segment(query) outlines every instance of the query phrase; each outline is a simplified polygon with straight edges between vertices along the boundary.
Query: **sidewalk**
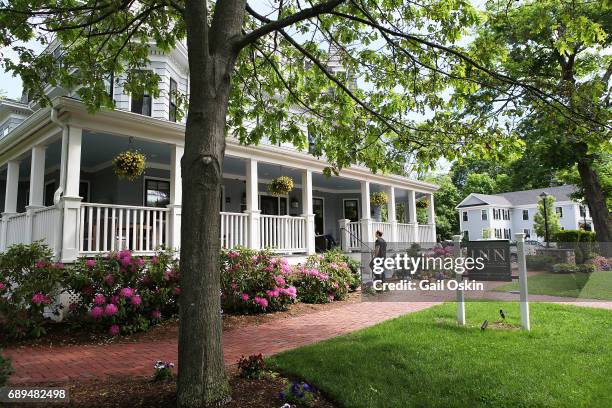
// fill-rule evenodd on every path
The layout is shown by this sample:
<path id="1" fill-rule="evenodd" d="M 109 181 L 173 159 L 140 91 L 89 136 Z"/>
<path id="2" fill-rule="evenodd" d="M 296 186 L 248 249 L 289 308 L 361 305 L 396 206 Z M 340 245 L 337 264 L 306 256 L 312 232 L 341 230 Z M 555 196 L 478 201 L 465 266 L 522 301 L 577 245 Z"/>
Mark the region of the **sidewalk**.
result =
<path id="1" fill-rule="evenodd" d="M 3 350 L 3 354 L 11 358 L 15 372 L 10 379 L 10 383 L 17 384 L 73 381 L 78 380 L 99 379 L 109 376 L 150 376 L 153 372 L 153 365 L 156 360 L 177 362 L 177 339 L 172 340 L 146 341 L 135 343 L 115 343 L 104 345 L 81 345 L 46 348 L 34 347 L 10 348 Z M 408 313 L 419 311 L 438 304 L 437 302 L 424 302 L 404 303 L 384 302 L 378 303 L 358 302 L 334 309 L 233 330 L 225 332 L 223 337 L 225 357 L 227 364 L 235 364 L 242 355 L 258 354 L 271 355 L 289 349 L 348 333 Z"/>

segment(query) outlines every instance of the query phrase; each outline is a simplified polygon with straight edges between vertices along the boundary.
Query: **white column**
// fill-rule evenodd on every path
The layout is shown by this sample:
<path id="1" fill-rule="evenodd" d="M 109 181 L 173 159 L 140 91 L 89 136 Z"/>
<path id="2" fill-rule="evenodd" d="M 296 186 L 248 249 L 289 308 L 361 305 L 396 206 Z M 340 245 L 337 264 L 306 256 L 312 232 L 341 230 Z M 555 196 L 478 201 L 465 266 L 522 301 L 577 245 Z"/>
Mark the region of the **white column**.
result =
<path id="1" fill-rule="evenodd" d="M 388 202 L 387 204 L 388 220 L 391 224 L 391 237 L 387 238 L 392 242 L 397 242 L 397 231 L 396 208 L 395 189 L 392 185 L 387 187 Z"/>
<path id="2" fill-rule="evenodd" d="M 45 173 L 45 154 L 46 146 L 36 146 L 32 148 L 31 155 L 30 186 L 29 201 L 28 206 L 32 208 L 38 208 L 43 206 L 44 179 Z"/>
<path id="3" fill-rule="evenodd" d="M 170 145 L 170 157 L 171 161 L 170 168 L 170 202 L 168 206 L 169 210 L 169 227 L 168 246 L 173 249 L 180 250 L 182 202 L 182 186 L 181 161 L 184 151 L 184 147 L 177 145 Z"/>
<path id="4" fill-rule="evenodd" d="M 367 181 L 361 181 L 361 206 L 362 210 L 361 219 L 361 235 L 360 239 L 365 243 L 374 242 L 374 238 L 372 228 L 371 216 L 370 195 L 370 183 Z"/>
<path id="5" fill-rule="evenodd" d="M 258 180 L 258 161 L 251 159 L 247 159 L 246 164 L 246 198 L 247 212 L 249 215 L 248 242 L 249 249 L 260 249 L 260 216 L 259 203 Z"/>
<path id="6" fill-rule="evenodd" d="M 62 231 L 61 240 L 61 249 L 59 255 L 61 262 L 69 262 L 73 261 L 78 257 L 80 248 L 79 235 L 79 229 L 84 226 L 79 226 L 81 202 L 79 195 L 81 156 L 82 130 L 81 128 L 66 126 L 62 135 L 62 152 L 60 170 L 60 179 L 63 195 L 59 202 L 61 214 Z"/>
<path id="7" fill-rule="evenodd" d="M 5 250 L 6 248 L 7 222 L 11 215 L 16 213 L 19 175 L 19 161 L 14 160 L 7 162 L 7 173 L 5 191 L 5 197 L 4 208 L 0 225 L 0 250 Z"/>
<path id="8" fill-rule="evenodd" d="M 63 191 L 64 197 L 79 197 L 80 172 L 81 158 L 82 129 L 70 126 L 65 129 L 62 136 L 64 140 L 63 143 L 62 159 L 61 172 L 63 172 L 61 178 L 64 182 Z"/>
<path id="9" fill-rule="evenodd" d="M 7 162 L 7 173 L 5 195 L 4 214 L 11 214 L 16 213 L 17 209 L 18 182 L 19 180 L 19 169 L 20 165 L 19 161 L 14 160 Z"/>
<path id="10" fill-rule="evenodd" d="M 350 220 L 346 219 L 341 219 L 337 222 L 339 223 L 339 228 L 341 240 L 341 245 L 342 251 L 346 253 L 350 251 L 350 240 L 351 236 L 349 230 L 349 226 Z"/>
<path id="11" fill-rule="evenodd" d="M 307 254 L 315 254 L 315 228 L 313 207 L 312 178 L 312 170 L 302 170 L 302 208 L 303 212 L 302 216 L 306 218 L 306 229 L 305 234 Z"/>
<path id="12" fill-rule="evenodd" d="M 416 205 L 416 196 L 414 190 L 408 190 L 408 221 L 410 225 L 411 236 L 410 238 L 411 242 L 417 242 L 418 238 L 418 227 Z"/>

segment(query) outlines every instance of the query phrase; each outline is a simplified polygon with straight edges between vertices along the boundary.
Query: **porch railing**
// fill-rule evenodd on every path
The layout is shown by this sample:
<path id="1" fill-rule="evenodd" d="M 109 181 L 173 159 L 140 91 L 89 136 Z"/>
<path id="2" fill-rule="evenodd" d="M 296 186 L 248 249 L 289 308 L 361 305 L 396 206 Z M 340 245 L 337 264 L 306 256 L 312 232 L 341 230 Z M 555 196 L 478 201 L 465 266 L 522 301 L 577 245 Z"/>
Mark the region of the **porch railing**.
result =
<path id="1" fill-rule="evenodd" d="M 248 214 L 240 213 L 220 212 L 221 218 L 220 239 L 222 248 L 230 249 L 239 246 L 247 246 L 248 242 L 248 224 L 249 218 Z"/>
<path id="2" fill-rule="evenodd" d="M 416 224 L 402 223 L 397 223 L 397 242 L 414 242 L 415 232 L 417 226 Z"/>
<path id="3" fill-rule="evenodd" d="M 21 214 L 10 215 L 6 222 L 6 235 L 4 248 L 8 248 L 10 246 L 14 244 L 21 244 L 28 243 L 26 231 L 28 227 L 27 213 L 19 213 Z"/>
<path id="4" fill-rule="evenodd" d="M 126 206 L 108 204 L 82 203 L 80 209 L 80 226 L 79 231 L 80 253 L 89 254 L 126 249 L 130 249 L 135 252 L 145 254 L 152 253 L 160 246 L 168 245 L 169 209 L 165 208 Z"/>
<path id="5" fill-rule="evenodd" d="M 383 238 L 387 240 L 392 240 L 392 224 L 389 222 L 379 222 L 375 221 L 373 222 L 372 223 L 372 233 L 379 231 L 383 233 Z"/>
<path id="6" fill-rule="evenodd" d="M 55 249 L 57 237 L 60 227 L 59 220 L 60 212 L 58 208 L 53 206 L 43 208 L 32 211 L 32 241 L 43 240 L 50 248 Z"/>
<path id="7" fill-rule="evenodd" d="M 260 242 L 262 248 L 269 248 L 277 252 L 306 252 L 306 217 L 281 216 L 273 215 L 260 215 Z"/>
<path id="8" fill-rule="evenodd" d="M 418 229 L 417 242 L 426 243 L 435 243 L 436 241 L 434 226 L 434 225 L 430 224 L 427 224 L 423 225 L 418 225 Z"/>
<path id="9" fill-rule="evenodd" d="M 347 223 L 347 228 L 349 233 L 348 236 L 348 249 L 353 250 L 360 249 L 362 245 L 360 241 L 362 239 L 361 228 L 361 224 L 358 220 L 354 222 Z"/>

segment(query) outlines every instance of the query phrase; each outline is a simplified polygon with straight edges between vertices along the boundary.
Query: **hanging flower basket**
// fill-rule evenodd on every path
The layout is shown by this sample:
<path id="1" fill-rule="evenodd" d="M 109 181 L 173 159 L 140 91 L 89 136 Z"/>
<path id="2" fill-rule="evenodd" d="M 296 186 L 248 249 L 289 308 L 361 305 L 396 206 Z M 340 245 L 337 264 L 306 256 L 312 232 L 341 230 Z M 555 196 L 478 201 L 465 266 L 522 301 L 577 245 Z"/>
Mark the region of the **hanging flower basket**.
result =
<path id="1" fill-rule="evenodd" d="M 130 150 L 119 153 L 113 160 L 114 172 L 118 178 L 133 181 L 142 175 L 145 170 L 145 164 L 146 160 L 144 154 L 143 154 L 136 150 Z"/>
<path id="2" fill-rule="evenodd" d="M 387 203 L 388 203 L 388 197 L 386 193 L 384 192 L 376 192 L 371 194 L 370 199 L 372 205 L 377 206 L 381 206 Z"/>
<path id="3" fill-rule="evenodd" d="M 419 208 L 424 209 L 429 207 L 429 202 L 427 199 L 423 199 L 416 202 L 416 207 Z"/>
<path id="4" fill-rule="evenodd" d="M 268 188 L 269 192 L 273 195 L 277 196 L 281 196 L 286 195 L 293 190 L 294 184 L 293 179 L 287 176 L 281 176 L 272 180 Z"/>

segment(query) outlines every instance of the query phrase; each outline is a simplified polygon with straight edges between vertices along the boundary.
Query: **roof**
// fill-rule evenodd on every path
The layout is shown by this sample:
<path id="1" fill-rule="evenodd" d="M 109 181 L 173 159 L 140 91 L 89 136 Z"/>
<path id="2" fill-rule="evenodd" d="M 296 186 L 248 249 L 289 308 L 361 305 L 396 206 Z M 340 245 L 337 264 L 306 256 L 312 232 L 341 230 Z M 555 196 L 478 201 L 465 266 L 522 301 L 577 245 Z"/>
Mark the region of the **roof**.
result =
<path id="1" fill-rule="evenodd" d="M 524 205 L 536 204 L 538 200 L 538 196 L 544 192 L 554 197 L 556 201 L 571 201 L 570 195 L 578 189 L 573 185 L 561 185 L 563 186 L 541 188 L 537 189 L 512 192 L 503 193 L 492 195 L 481 194 L 473 193 L 469 195 L 456 207 L 459 208 L 482 205 L 519 206 Z"/>

